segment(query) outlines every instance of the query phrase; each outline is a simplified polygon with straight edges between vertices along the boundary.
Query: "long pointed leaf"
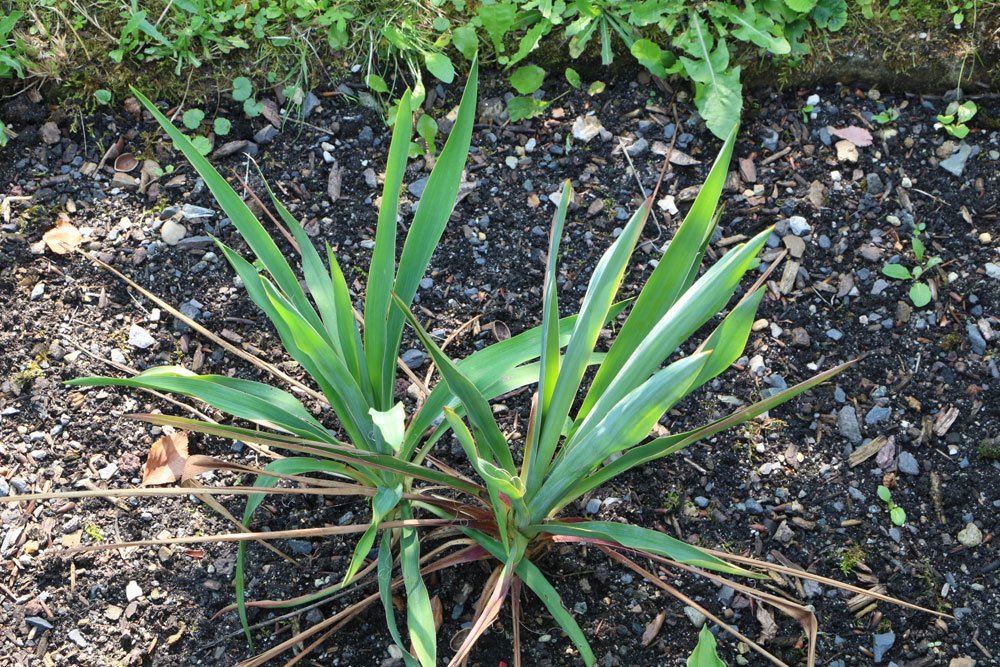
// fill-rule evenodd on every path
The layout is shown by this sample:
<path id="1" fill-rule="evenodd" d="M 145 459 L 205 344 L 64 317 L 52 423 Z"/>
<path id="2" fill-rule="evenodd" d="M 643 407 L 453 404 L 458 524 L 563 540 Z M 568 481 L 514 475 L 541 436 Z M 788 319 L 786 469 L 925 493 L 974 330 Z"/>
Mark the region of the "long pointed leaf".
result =
<path id="1" fill-rule="evenodd" d="M 394 293 L 407 305 L 411 303 L 453 209 L 470 147 L 473 127 L 475 121 L 478 80 L 478 61 L 474 58 L 455 122 L 426 184 L 403 247 L 393 289 Z M 387 370 L 393 368 L 397 358 L 404 324 L 403 313 L 389 308 L 384 355 L 382 366 L 385 375 L 382 379 L 382 401 L 387 405 L 391 403 L 394 382 L 388 376 Z"/>
<path id="2" fill-rule="evenodd" d="M 398 223 L 400 191 L 405 172 L 412 128 L 412 116 L 411 95 L 408 89 L 399 100 L 386 168 L 386 172 L 376 231 L 376 238 L 370 265 L 365 300 L 365 311 L 364 346 L 371 387 L 381 402 L 387 374 L 395 378 L 394 366 L 385 367 L 387 340 L 387 324 L 395 273 L 396 247 L 396 227 Z M 376 404 L 377 408 L 385 409 L 389 406 Z"/>
<path id="3" fill-rule="evenodd" d="M 715 213 L 727 174 L 737 134 L 735 128 L 725 142 L 687 215 L 658 264 L 643 287 L 634 305 L 608 353 L 607 363 L 599 369 L 578 412 L 577 420 L 586 417 L 597 400 L 625 362 L 686 289 L 693 283 L 717 221 Z"/>
<path id="4" fill-rule="evenodd" d="M 572 335 L 565 352 L 549 408 L 542 424 L 537 449 L 528 472 L 527 487 L 530 496 L 536 491 L 544 478 L 586 369 L 588 360 L 618 289 L 635 245 L 648 217 L 649 205 L 648 200 L 636 212 L 621 235 L 604 254 L 594 270 Z"/>

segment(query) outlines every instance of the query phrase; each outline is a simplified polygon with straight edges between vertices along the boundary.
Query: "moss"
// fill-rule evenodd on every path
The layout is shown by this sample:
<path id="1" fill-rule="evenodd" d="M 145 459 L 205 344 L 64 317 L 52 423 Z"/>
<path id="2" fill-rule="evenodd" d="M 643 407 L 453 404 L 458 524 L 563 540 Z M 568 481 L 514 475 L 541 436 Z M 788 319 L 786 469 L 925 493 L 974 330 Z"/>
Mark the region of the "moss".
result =
<path id="1" fill-rule="evenodd" d="M 853 544 L 842 551 L 837 560 L 836 565 L 841 572 L 845 575 L 849 575 L 853 573 L 859 564 L 863 563 L 867 555 L 860 545 Z"/>
<path id="2" fill-rule="evenodd" d="M 958 349 L 962 344 L 964 340 L 964 336 L 961 333 L 953 332 L 941 337 L 938 345 L 943 351 L 948 352 Z"/>
<path id="3" fill-rule="evenodd" d="M 981 443 L 977 451 L 980 458 L 990 462 L 1000 461 L 1000 441 L 991 442 L 988 440 Z"/>

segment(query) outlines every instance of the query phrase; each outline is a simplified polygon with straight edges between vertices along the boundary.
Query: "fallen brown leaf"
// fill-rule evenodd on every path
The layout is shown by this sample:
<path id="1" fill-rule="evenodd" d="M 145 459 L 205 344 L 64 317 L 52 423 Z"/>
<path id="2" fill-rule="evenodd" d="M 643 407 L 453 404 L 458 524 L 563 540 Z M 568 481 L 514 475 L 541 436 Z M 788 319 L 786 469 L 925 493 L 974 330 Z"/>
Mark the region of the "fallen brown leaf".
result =
<path id="1" fill-rule="evenodd" d="M 335 202 L 341 197 L 342 181 L 342 171 L 338 163 L 335 160 L 331 166 L 328 178 L 327 187 L 327 193 L 331 201 Z"/>
<path id="2" fill-rule="evenodd" d="M 177 432 L 172 434 L 162 436 L 154 442 L 150 449 L 143 471 L 142 486 L 171 483 L 181 479 L 188 456 L 188 434 L 184 432 Z"/>
<path id="3" fill-rule="evenodd" d="M 758 640 L 759 643 L 764 644 L 770 641 L 777 635 L 778 627 L 773 615 L 767 608 L 762 605 L 757 605 L 756 618 L 761 624 L 761 634 Z"/>
<path id="4" fill-rule="evenodd" d="M 856 126 L 850 126 L 843 128 L 830 128 L 829 133 L 837 137 L 848 141 L 857 147 L 866 147 L 871 145 L 873 141 L 873 137 L 867 129 Z"/>
<path id="5" fill-rule="evenodd" d="M 63 255 L 71 252 L 77 248 L 82 241 L 82 235 L 76 226 L 69 222 L 67 218 L 61 217 L 56 221 L 56 226 L 49 230 L 43 235 L 42 239 L 51 252 L 59 255 Z"/>
<path id="6" fill-rule="evenodd" d="M 661 610 L 647 625 L 643 633 L 641 640 L 643 646 L 648 646 L 655 640 L 661 629 L 667 613 Z"/>

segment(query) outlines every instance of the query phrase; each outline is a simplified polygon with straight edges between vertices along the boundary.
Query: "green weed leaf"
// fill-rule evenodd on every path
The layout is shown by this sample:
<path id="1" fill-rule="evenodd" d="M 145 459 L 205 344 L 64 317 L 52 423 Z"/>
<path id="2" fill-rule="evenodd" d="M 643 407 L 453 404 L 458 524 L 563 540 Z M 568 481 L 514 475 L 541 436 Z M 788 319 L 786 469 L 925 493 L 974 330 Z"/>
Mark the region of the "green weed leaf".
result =
<path id="1" fill-rule="evenodd" d="M 579 89 L 582 85 L 582 81 L 579 73 L 574 69 L 568 66 L 565 71 L 565 77 L 568 83 L 575 88 Z"/>
<path id="2" fill-rule="evenodd" d="M 249 78 L 241 76 L 235 78 L 232 83 L 232 96 L 235 101 L 244 101 L 250 98 L 253 92 L 253 85 Z"/>
<path id="3" fill-rule="evenodd" d="M 932 294 L 928 284 L 921 282 L 915 282 L 911 287 L 909 291 L 909 295 L 912 302 L 916 307 L 923 307 L 929 304 L 932 299 Z"/>
<path id="4" fill-rule="evenodd" d="M 453 82 L 455 77 L 455 70 L 450 58 L 441 53 L 427 52 L 424 55 L 424 60 L 427 70 L 443 83 L 449 84 Z"/>
<path id="5" fill-rule="evenodd" d="M 223 136 L 228 135 L 231 130 L 231 122 L 227 119 L 223 117 L 216 117 L 213 122 L 213 129 L 215 134 Z"/>
<path id="6" fill-rule="evenodd" d="M 543 100 L 539 100 L 529 97 L 520 96 L 511 98 L 506 105 L 511 122 L 518 122 L 536 117 L 542 114 L 548 107 L 550 103 Z"/>
<path id="7" fill-rule="evenodd" d="M 725 667 L 725 665 L 719 657 L 717 653 L 717 643 L 715 637 L 708 628 L 707 624 L 702 626 L 699 636 L 698 642 L 694 650 L 688 658 L 686 663 L 688 667 Z"/>
<path id="8" fill-rule="evenodd" d="M 203 111 L 194 107 L 184 112 L 182 119 L 183 125 L 190 130 L 196 130 L 200 125 L 204 119 L 205 115 Z"/>
<path id="9" fill-rule="evenodd" d="M 910 271 L 905 266 L 898 264 L 888 264 L 882 267 L 882 273 L 891 278 L 902 280 L 907 280 L 912 278 Z"/>
<path id="10" fill-rule="evenodd" d="M 94 92 L 94 96 L 98 103 L 102 105 L 106 105 L 109 104 L 112 98 L 112 95 L 110 91 L 104 89 L 100 89 Z"/>
<path id="11" fill-rule="evenodd" d="M 474 27 L 466 25 L 457 28 L 452 31 L 452 42 L 457 50 L 468 60 L 472 60 L 475 55 L 478 48 L 478 38 Z"/>
<path id="12" fill-rule="evenodd" d="M 372 90 L 376 92 L 385 94 L 389 92 L 389 89 L 386 83 L 382 77 L 373 73 L 366 76 L 366 85 Z"/>
<path id="13" fill-rule="evenodd" d="M 511 84 L 521 95 L 529 95 L 539 89 L 545 77 L 546 73 L 544 69 L 536 65 L 528 65 L 517 68 L 510 78 Z"/>

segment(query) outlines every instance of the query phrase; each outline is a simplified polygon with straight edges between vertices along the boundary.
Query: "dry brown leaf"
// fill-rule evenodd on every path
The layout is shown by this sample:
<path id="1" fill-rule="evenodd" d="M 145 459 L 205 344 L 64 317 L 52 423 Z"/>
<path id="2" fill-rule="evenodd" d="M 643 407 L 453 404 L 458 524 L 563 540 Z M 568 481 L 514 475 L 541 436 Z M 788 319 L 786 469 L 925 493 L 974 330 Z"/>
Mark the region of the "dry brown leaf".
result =
<path id="1" fill-rule="evenodd" d="M 764 644 L 772 640 L 777 635 L 778 627 L 773 615 L 767 608 L 762 605 L 757 605 L 756 618 L 761 624 L 761 633 L 758 642 Z"/>
<path id="2" fill-rule="evenodd" d="M 328 178 L 327 187 L 327 193 L 331 201 L 335 202 L 341 197 L 342 181 L 342 171 L 338 163 L 334 161 L 331 166 Z"/>
<path id="3" fill-rule="evenodd" d="M 867 129 L 856 126 L 850 126 L 843 128 L 829 128 L 830 134 L 850 142 L 857 147 L 866 147 L 871 145 L 873 141 L 872 135 Z"/>
<path id="4" fill-rule="evenodd" d="M 49 250 L 58 255 L 63 255 L 71 252 L 77 248 L 82 243 L 82 235 L 76 226 L 71 223 L 64 216 L 57 220 L 56 226 L 46 232 L 42 238 Z"/>
<path id="5" fill-rule="evenodd" d="M 661 629 L 667 613 L 661 610 L 647 625 L 643 633 L 641 641 L 643 646 L 648 646 L 655 640 Z"/>
<path id="6" fill-rule="evenodd" d="M 670 163 L 679 166 L 690 166 L 700 164 L 701 161 L 675 148 L 669 152 L 668 159 Z"/>
<path id="7" fill-rule="evenodd" d="M 149 451 L 143 472 L 142 486 L 172 483 L 181 478 L 188 456 L 188 434 L 184 432 L 177 432 L 172 434 L 162 436 L 154 442 Z"/>

